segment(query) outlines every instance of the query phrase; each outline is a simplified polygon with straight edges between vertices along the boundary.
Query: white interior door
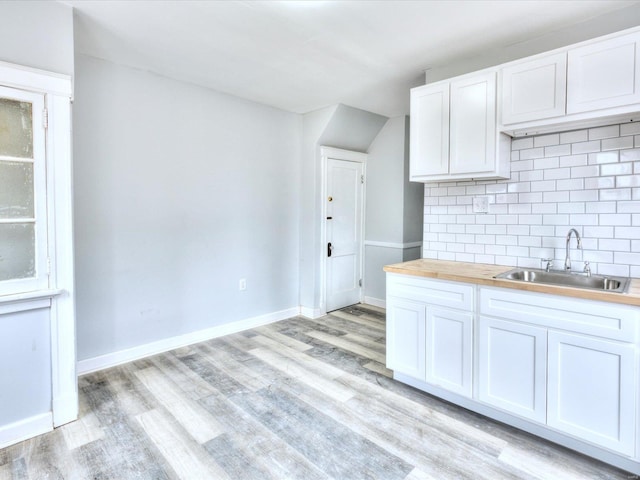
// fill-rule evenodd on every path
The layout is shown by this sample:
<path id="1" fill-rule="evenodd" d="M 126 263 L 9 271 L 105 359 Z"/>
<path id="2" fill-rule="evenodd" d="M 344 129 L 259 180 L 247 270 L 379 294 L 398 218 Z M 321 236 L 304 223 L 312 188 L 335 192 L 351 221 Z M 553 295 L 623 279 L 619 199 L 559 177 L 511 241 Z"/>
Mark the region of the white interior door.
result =
<path id="1" fill-rule="evenodd" d="M 326 217 L 326 310 L 330 311 L 361 302 L 361 282 L 362 262 L 361 253 L 363 206 L 363 164 L 358 162 L 327 158 Z"/>

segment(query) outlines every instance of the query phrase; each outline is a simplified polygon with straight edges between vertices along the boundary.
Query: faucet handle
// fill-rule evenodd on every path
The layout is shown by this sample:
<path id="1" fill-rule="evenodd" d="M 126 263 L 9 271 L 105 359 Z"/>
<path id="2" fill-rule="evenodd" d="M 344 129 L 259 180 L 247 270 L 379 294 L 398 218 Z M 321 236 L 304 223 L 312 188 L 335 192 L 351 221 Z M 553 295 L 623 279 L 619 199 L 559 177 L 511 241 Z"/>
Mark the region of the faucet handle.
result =
<path id="1" fill-rule="evenodd" d="M 591 270 L 589 261 L 585 261 L 584 263 L 584 267 L 583 271 L 587 276 L 591 276 Z"/>
<path id="2" fill-rule="evenodd" d="M 552 266 L 554 259 L 550 258 L 543 258 L 542 257 L 541 262 L 545 271 L 549 272 Z"/>

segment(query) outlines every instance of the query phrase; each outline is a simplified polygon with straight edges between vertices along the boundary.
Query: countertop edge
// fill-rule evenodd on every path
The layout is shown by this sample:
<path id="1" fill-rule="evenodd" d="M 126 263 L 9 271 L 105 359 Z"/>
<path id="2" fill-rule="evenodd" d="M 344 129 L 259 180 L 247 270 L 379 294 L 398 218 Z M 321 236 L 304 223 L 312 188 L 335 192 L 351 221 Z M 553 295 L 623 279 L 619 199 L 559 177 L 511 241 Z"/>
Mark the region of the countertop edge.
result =
<path id="1" fill-rule="evenodd" d="M 555 295 L 634 306 L 640 306 L 640 289 L 640 279 L 632 279 L 629 291 L 634 293 L 625 293 L 605 292 L 561 286 L 537 284 L 504 279 L 497 279 L 492 277 L 515 267 L 436 260 L 420 259 L 397 264 L 388 265 L 382 268 L 385 272 L 473 284 Z M 454 271 L 463 269 L 466 273 Z"/>

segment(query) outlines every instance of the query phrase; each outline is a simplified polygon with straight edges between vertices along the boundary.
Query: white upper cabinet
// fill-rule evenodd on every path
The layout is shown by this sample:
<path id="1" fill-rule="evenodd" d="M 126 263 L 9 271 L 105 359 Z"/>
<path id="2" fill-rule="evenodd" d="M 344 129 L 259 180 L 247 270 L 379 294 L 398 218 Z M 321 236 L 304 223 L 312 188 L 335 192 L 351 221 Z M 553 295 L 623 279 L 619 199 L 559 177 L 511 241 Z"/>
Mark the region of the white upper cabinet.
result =
<path id="1" fill-rule="evenodd" d="M 498 143 L 496 116 L 496 70 L 491 70 L 413 89 L 411 91 L 410 180 L 419 182 L 497 178 L 509 178 L 509 148 L 505 142 Z"/>
<path id="2" fill-rule="evenodd" d="M 449 83 L 441 83 L 434 85 L 427 85 L 413 89 L 411 95 L 410 152 L 411 152 L 410 173 L 411 178 L 432 175 L 448 174 L 449 150 Z"/>
<path id="3" fill-rule="evenodd" d="M 450 174 L 467 174 L 473 176 L 484 176 L 492 173 L 495 169 L 496 153 L 496 72 L 490 72 L 451 82 L 450 146 Z"/>
<path id="4" fill-rule="evenodd" d="M 501 121 L 503 125 L 537 120 L 561 116 L 565 114 L 567 66 L 567 52 L 561 52 L 508 66 L 502 69 L 502 98 Z"/>
<path id="5" fill-rule="evenodd" d="M 640 53 L 639 49 L 640 33 L 633 33 L 568 50 L 568 84 L 567 113 L 571 114 L 640 103 Z"/>

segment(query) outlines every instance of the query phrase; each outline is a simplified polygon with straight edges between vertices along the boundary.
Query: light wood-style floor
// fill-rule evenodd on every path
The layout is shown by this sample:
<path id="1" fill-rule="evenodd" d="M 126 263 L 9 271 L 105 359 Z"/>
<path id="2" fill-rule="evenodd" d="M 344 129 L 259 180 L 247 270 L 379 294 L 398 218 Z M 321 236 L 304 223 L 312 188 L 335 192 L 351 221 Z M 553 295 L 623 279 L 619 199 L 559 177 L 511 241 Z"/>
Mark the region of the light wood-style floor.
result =
<path id="1" fill-rule="evenodd" d="M 434 398 L 390 379 L 385 367 L 384 310 L 358 305 L 315 320 L 296 318 L 191 346 L 80 378 L 81 419 L 47 434 L 0 451 L 0 479 L 229 479 L 238 480 L 301 479 L 375 480 L 472 479 L 630 479 L 632 475 Z"/>

